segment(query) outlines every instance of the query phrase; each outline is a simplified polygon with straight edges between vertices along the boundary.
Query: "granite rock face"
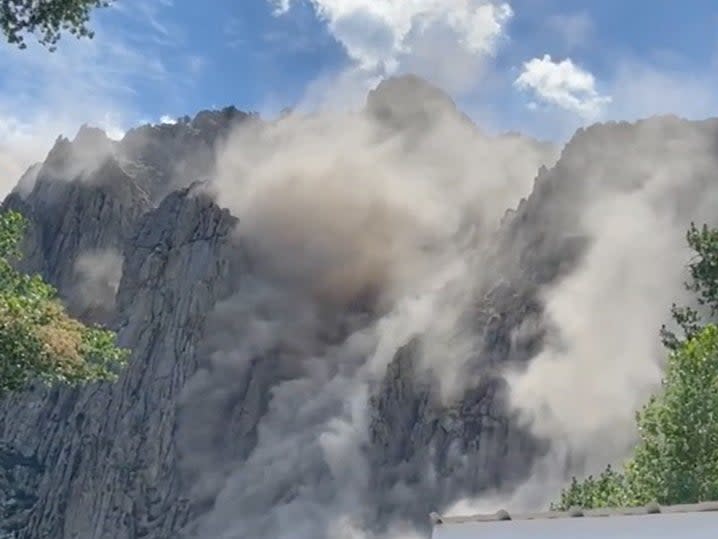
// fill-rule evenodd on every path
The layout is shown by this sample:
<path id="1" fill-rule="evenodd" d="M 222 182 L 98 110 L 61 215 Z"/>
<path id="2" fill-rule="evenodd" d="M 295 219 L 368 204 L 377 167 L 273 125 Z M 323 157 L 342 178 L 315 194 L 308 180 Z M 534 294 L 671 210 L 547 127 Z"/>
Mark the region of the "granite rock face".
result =
<path id="1" fill-rule="evenodd" d="M 7 519 L 22 537 L 172 537 L 186 517 L 187 503 L 179 494 L 178 478 L 174 468 L 174 420 L 178 395 L 187 377 L 196 369 L 194 353 L 203 319 L 217 297 L 221 295 L 230 265 L 223 250 L 235 220 L 205 197 L 187 189 L 168 196 L 161 205 L 143 216 L 125 245 L 123 277 L 117 293 L 117 314 L 120 345 L 132 344 L 133 354 L 131 364 L 117 385 L 100 385 L 82 390 L 38 389 L 31 395 L 10 399 L 4 404 L 1 424 L 8 485 L 26 493 L 18 499 L 33 499 L 32 508 L 21 511 L 13 505 L 5 509 Z"/>
<path id="2" fill-rule="evenodd" d="M 301 375 L 276 350 L 233 370 L 205 361 L 216 352 L 205 336 L 206 325 L 219 312 L 228 321 L 243 316 L 223 301 L 241 291 L 256 268 L 234 233 L 242 219 L 217 206 L 203 184 L 193 182 L 211 174 L 214 148 L 235 124 L 255 119 L 232 108 L 167 125 L 139 127 L 118 143 L 107 140 L 102 133 L 85 127 L 73 142 L 60 138 L 43 165 L 33 169 L 4 204 L 30 217 L 23 269 L 39 272 L 56 285 L 72 312 L 88 320 L 101 320 L 118 330 L 120 343 L 134 350 L 128 367 L 116 384 L 99 384 L 76 390 L 38 387 L 0 402 L 0 536 L 27 539 L 161 539 L 200 536 L 202 516 L 220 505 L 216 478 L 190 459 L 202 454 L 213 474 L 227 475 L 250 463 L 266 415 L 272 413 L 273 390 L 282 382 Z M 640 126 L 600 126 L 576 135 L 555 167 L 539 171 L 532 194 L 507 214 L 490 242 L 477 246 L 476 257 L 490 261 L 466 317 L 480 344 L 466 363 L 481 380 L 450 405 L 436 395 L 437 374 L 419 368 L 421 337 L 408 340 L 391 361 L 380 383 L 372 388 L 366 446 L 361 448 L 370 466 L 367 481 L 373 499 L 360 511 L 377 531 L 400 517 L 423 526 L 427 514 L 465 496 L 513 486 L 528 475 L 532 462 L 546 451 L 548 440 L 539 440 L 519 426 L 506 404 L 507 389 L 501 373 L 506 364 L 524 365 L 541 349 L 544 330 L 539 290 L 574 269 L 590 243 L 581 225 L 581 201 L 591 197 L 591 182 L 612 176 L 627 145 L 621 139 L 636 137 L 652 153 L 662 140 L 644 131 L 661 122 L 671 123 L 675 143 L 711 126 L 656 120 Z M 416 111 L 407 101 L 392 107 L 410 79 L 371 95 L 369 108 L 393 129 L 419 115 L 421 122 L 430 122 L 433 108 L 452 108 L 454 104 L 431 87 L 421 86 L 416 95 L 430 104 Z M 185 396 L 202 388 L 194 376 L 204 368 L 204 380 L 235 378 L 227 390 L 195 401 L 193 431 L 180 421 L 191 402 Z M 115 296 L 104 310 L 80 301 L 88 275 L 82 267 L 96 268 L 98 288 Z M 640 169 L 622 173 L 623 186 L 640 181 Z M 238 337 L 230 323 L 223 331 L 224 347 Z M 290 484 L 284 498 L 274 500 L 278 507 L 299 495 Z M 327 328 L 328 347 L 345 329 Z M 516 328 L 528 325 L 534 329 L 516 336 Z M 674 143 L 672 158 L 683 156 Z M 274 506 L 256 508 L 270 515 Z"/>

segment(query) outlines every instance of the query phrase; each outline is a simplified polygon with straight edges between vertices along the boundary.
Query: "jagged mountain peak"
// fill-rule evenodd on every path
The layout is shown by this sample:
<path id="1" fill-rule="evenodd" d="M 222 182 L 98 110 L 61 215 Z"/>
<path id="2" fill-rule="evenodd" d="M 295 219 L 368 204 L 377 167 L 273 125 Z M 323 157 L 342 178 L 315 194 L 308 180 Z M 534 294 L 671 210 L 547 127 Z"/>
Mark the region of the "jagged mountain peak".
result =
<path id="1" fill-rule="evenodd" d="M 407 74 L 384 79 L 372 90 L 368 94 L 366 101 L 366 110 L 370 115 L 391 127 L 402 129 L 406 128 L 423 129 L 428 125 L 439 120 L 444 114 L 461 115 L 450 95 L 428 81 L 414 74 Z"/>
<path id="2" fill-rule="evenodd" d="M 403 101 L 409 100 L 415 103 L 440 102 L 450 107 L 456 107 L 450 96 L 440 88 L 429 81 L 415 74 L 402 74 L 404 75 L 393 76 L 382 80 L 374 89 L 370 91 L 367 98 L 367 102 L 370 106 L 374 103 L 389 104 L 397 104 Z"/>
<path id="3" fill-rule="evenodd" d="M 658 177 L 635 210 L 687 212 L 714 179 L 716 138 L 704 137 L 718 122 L 688 122 L 672 117 L 598 125 L 577 132 L 557 164 L 525 172 L 527 191 L 515 197 L 516 209 L 507 211 L 497 235 L 481 229 L 485 245 L 460 244 L 460 279 L 428 283 L 438 301 L 426 304 L 423 285 L 411 284 L 406 309 L 387 321 L 381 363 L 362 368 L 368 332 L 342 350 L 343 335 L 366 319 L 330 311 L 341 327 L 328 329 L 312 307 L 271 280 L 243 232 L 262 224 L 240 209 L 222 209 L 198 180 L 211 176 L 216 144 L 238 124 L 256 116 L 231 107 L 178 118 L 176 123 L 144 125 L 131 130 L 87 176 L 46 177 L 30 196 L 12 198 L 32 219 L 29 270 L 42 272 L 68 298 L 100 290 L 104 317 L 117 322 L 122 344 L 133 348 L 133 359 L 117 384 L 34 392 L 0 404 L 0 533 L 10 529 L 23 539 L 85 537 L 124 539 L 180 537 L 278 537 L 276 523 L 291 513 L 312 531 L 301 537 L 323 538 L 322 515 L 339 507 L 378 527 L 398 516 L 421 524 L 430 510 L 440 510 L 463 496 L 474 496 L 521 482 L 549 442 L 527 432 L 506 407 L 506 385 L 499 374 L 506 365 L 528 364 L 545 346 L 544 291 L 581 267 L 591 243 L 585 218 L 593 208 L 595 188 L 608 189 L 611 204 L 632 188 L 641 197 L 641 188 Z M 367 97 L 367 110 L 391 129 L 415 129 L 460 111 L 448 95 L 420 77 L 406 75 L 382 81 Z M 521 134 L 482 140 L 481 160 L 471 161 L 469 181 L 496 180 L 465 196 L 470 203 L 506 188 L 509 165 L 525 157 Z M 56 162 L 67 164 L 77 159 L 76 148 L 105 148 L 107 136 L 96 128 L 84 127 L 74 139 L 60 138 L 45 164 L 29 172 L 24 184 Z M 323 460 L 332 446 L 327 432 L 358 434 L 347 461 Z M 448 405 L 439 398 L 437 387 L 457 373 L 472 381 Z M 610 270 L 613 258 L 628 261 L 651 233 L 631 242 L 631 251 L 610 251 L 604 261 Z M 352 217 L 344 213 L 309 230 L 318 237 Z M 688 187 L 663 191 L 665 172 L 684 175 Z M 269 200 L 279 217 L 292 208 L 277 189 Z M 69 302 L 72 311 L 96 316 L 98 302 Z M 466 303 L 470 307 L 460 313 L 461 335 L 453 332 L 455 319 L 442 314 Z M 354 373 L 371 376 L 365 392 L 347 407 L 347 395 L 366 382 Z M 286 266 L 300 264 L 304 251 L 279 252 Z M 413 185 L 406 192 L 406 210 L 422 206 Z M 304 211 L 296 221 L 280 222 L 271 232 L 284 233 L 309 215 Z M 633 231 L 619 219 L 610 245 Z M 365 405 L 369 422 L 342 423 Z M 393 246 L 389 236 L 368 252 L 381 254 Z M 355 265 L 338 265 L 338 276 L 356 277 Z M 186 526 L 210 517 L 209 527 L 194 533 Z M 467 333 L 470 341 L 454 350 L 454 339 Z M 573 317 L 593 315 L 590 308 L 570 310 Z M 392 220 L 367 223 L 384 231 Z M 437 375 L 425 365 L 434 360 L 441 365 Z M 315 320 L 321 321 L 318 341 L 314 341 Z M 319 257 L 334 252 L 322 243 Z M 451 325 L 450 339 L 440 332 Z M 448 167 L 437 166 L 439 178 Z"/>
<path id="4" fill-rule="evenodd" d="M 104 129 L 88 124 L 82 124 L 72 142 L 73 144 L 90 146 L 94 145 L 111 143 L 111 142 Z"/>

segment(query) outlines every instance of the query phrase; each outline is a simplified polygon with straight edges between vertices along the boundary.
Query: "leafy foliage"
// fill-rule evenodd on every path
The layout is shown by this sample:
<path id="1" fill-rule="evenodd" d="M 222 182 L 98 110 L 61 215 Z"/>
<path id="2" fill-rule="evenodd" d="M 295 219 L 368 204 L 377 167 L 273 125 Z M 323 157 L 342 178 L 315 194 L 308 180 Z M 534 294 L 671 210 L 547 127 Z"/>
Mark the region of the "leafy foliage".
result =
<path id="1" fill-rule="evenodd" d="M 598 477 L 590 476 L 579 482 L 575 476 L 568 487 L 561 492 L 560 499 L 551 505 L 551 510 L 567 510 L 574 507 L 590 508 L 601 507 L 614 507 L 624 505 L 623 495 L 624 476 L 616 471 L 609 465 Z"/>
<path id="2" fill-rule="evenodd" d="M 639 443 L 632 458 L 627 462 L 622 473 L 618 473 L 609 468 L 597 478 L 590 477 L 580 482 L 574 478 L 568 488 L 564 490 L 554 508 L 564 510 L 576 505 L 587 508 L 644 505 L 653 501 L 663 504 L 690 503 L 718 499 L 718 326 L 708 325 L 684 343 L 669 357 L 662 393 L 652 397 L 637 415 Z"/>
<path id="3" fill-rule="evenodd" d="M 587 508 L 643 505 L 654 501 L 663 504 L 691 503 L 718 499 L 718 326 L 712 324 L 704 325 L 697 310 L 673 305 L 671 312 L 684 334 L 681 339 L 664 327 L 661 332 L 663 342 L 670 351 L 661 393 L 653 396 L 636 416 L 640 441 L 620 474 L 609 467 L 597 478 L 590 476 L 580 482 L 575 477 L 552 507 L 560 511 L 576 506 Z M 706 308 L 712 318 L 718 313 L 718 230 L 691 225 L 687 235 L 688 243 L 696 254 L 689 266 L 691 279 L 686 288 L 696 294 L 698 304 Z"/>
<path id="4" fill-rule="evenodd" d="M 707 308 L 711 316 L 715 316 L 718 312 L 718 229 L 713 229 L 704 224 L 700 229 L 692 222 L 686 234 L 687 243 L 696 254 L 689 264 L 690 276 L 690 281 L 685 284 L 686 289 L 695 293 L 698 304 Z M 674 304 L 671 309 L 672 317 L 682 330 L 684 336 L 687 340 L 701 330 L 702 324 L 701 318 L 697 310 L 690 307 L 679 307 Z M 664 326 L 660 329 L 663 343 L 668 349 L 675 350 L 681 345 L 682 340 Z"/>
<path id="5" fill-rule="evenodd" d="M 16 212 L 0 213 L 0 393 L 22 389 L 29 382 L 36 379 L 51 383 L 64 383 L 75 384 L 100 380 L 112 380 L 116 378 L 117 370 L 125 364 L 128 351 L 115 347 L 115 333 L 98 327 L 88 327 L 68 315 L 57 298 L 56 291 L 39 276 L 30 276 L 16 271 L 10 262 L 19 255 L 18 245 L 26 224 L 24 218 Z"/>
<path id="6" fill-rule="evenodd" d="M 24 34 L 28 33 L 36 35 L 40 43 L 53 51 L 64 30 L 79 38 L 84 37 L 93 38 L 93 33 L 87 26 L 91 11 L 96 8 L 109 6 L 111 0 L 1 0 L 0 5 L 0 30 L 6 37 L 9 43 L 17 45 L 21 48 L 26 48 Z"/>
<path id="7" fill-rule="evenodd" d="M 708 325 L 674 352 L 669 360 L 662 393 L 652 398 L 638 417 L 639 434 L 641 441 L 626 471 L 628 479 L 642 500 L 654 499 L 660 503 L 689 503 L 718 499 L 718 326 Z"/>

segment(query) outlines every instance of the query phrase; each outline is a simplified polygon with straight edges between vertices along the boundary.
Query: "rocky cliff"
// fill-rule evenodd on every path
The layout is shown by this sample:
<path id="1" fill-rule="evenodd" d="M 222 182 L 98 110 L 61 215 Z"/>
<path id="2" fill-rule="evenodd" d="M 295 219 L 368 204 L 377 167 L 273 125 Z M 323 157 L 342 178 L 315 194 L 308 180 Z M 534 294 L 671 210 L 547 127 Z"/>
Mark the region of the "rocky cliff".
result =
<path id="1" fill-rule="evenodd" d="M 415 187 L 394 199 L 371 200 L 358 228 L 341 237 L 343 223 L 320 221 L 309 239 L 291 225 L 294 210 L 300 221 L 313 219 L 307 197 L 322 197 L 317 190 L 302 191 L 302 173 L 334 171 L 316 156 L 332 152 L 330 137 L 323 153 L 310 145 L 314 119 L 283 118 L 277 126 L 233 109 L 206 111 L 172 125 L 140 127 L 114 143 L 96 129 L 83 128 L 74 141 L 59 139 L 44 163 L 30 171 L 4 205 L 22 211 L 32 222 L 25 243 L 24 269 L 40 272 L 56 286 L 72 311 L 85 320 L 105 322 L 118 330 L 120 344 L 133 349 L 129 365 L 118 382 L 77 389 L 36 387 L 5 399 L 0 410 L 0 536 L 34 539 L 122 539 L 192 537 L 345 537 L 385 533 L 402 524 L 426 531 L 426 515 L 467 497 L 510 491 L 531 475 L 534 464 L 551 452 L 553 431 L 536 429 L 524 420 L 527 401 L 513 406 L 506 368 L 525 369 L 557 333 L 561 320 L 547 316 L 545 291 L 580 273 L 600 239 L 589 216 L 595 201 L 649 192 L 649 204 L 681 227 L 689 215 L 706 215 L 715 161 L 716 124 L 657 119 L 641 123 L 597 126 L 576 134 L 555 165 L 553 148 L 522 137 L 489 137 L 478 132 L 444 95 L 414 78 L 386 82 L 370 96 L 366 113 L 372 124 L 370 153 L 380 164 L 389 151 L 401 156 L 376 173 L 416 174 Z M 287 154 L 292 158 L 293 188 L 243 203 L 256 189 L 233 194 L 254 168 L 229 160 L 236 173 L 227 180 L 227 156 L 239 144 L 252 149 L 258 140 L 264 145 L 257 170 Z M 447 188 L 446 201 L 459 201 L 432 222 L 431 234 L 414 235 L 425 221 L 405 218 L 403 209 L 422 206 L 423 176 Z M 426 155 L 438 142 L 458 133 L 470 139 L 460 146 L 482 189 L 457 182 L 464 169 L 442 175 L 424 161 L 434 157 L 439 166 L 455 146 Z M 354 178 L 351 156 L 331 156 L 331 166 L 348 166 L 346 177 L 361 187 L 350 195 L 352 203 L 372 190 L 367 177 Z M 664 191 L 652 189 L 671 165 L 687 178 L 682 187 Z M 341 257 L 331 241 L 313 242 L 336 233 L 341 240 Z M 285 170 L 272 165 L 266 181 L 272 181 Z M 281 131 L 295 120 L 304 132 Z M 443 228 L 454 213 L 461 214 L 447 233 Z M 295 210 L 277 205 L 288 200 L 301 202 Z M 511 177 L 522 180 L 504 196 Z M 268 224 L 265 217 L 275 211 L 281 218 Z M 377 254 L 371 233 L 382 239 Z M 368 231 L 355 247 L 357 230 Z M 343 215 L 352 223 L 354 204 Z M 318 211 L 330 215 L 337 202 Z M 326 184 L 327 196 L 335 195 L 333 184 Z M 387 234 L 390 227 L 409 232 Z"/>

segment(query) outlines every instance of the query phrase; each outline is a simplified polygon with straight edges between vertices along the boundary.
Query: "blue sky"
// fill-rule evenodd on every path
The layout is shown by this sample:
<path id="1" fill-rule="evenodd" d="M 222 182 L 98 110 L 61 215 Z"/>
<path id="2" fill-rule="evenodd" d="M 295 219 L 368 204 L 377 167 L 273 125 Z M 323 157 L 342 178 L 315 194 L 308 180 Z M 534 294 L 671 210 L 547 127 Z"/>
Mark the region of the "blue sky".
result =
<path id="1" fill-rule="evenodd" d="M 415 71 L 445 88 L 480 126 L 491 132 L 519 130 L 541 138 L 563 141 L 578 127 L 596 121 L 635 118 L 670 112 L 691 118 L 714 116 L 718 102 L 713 89 L 718 87 L 718 2 L 706 0 L 683 2 L 668 0 L 205 0 L 118 0 L 112 8 L 97 11 L 91 22 L 97 33 L 93 41 L 65 38 L 52 55 L 37 45 L 21 51 L 2 43 L 0 56 L 0 172 L 13 177 L 30 162 L 41 158 L 59 132 L 72 135 L 83 121 L 100 125 L 116 136 L 133 125 L 231 104 L 270 116 L 286 106 L 357 106 L 366 90 L 387 74 Z"/>

